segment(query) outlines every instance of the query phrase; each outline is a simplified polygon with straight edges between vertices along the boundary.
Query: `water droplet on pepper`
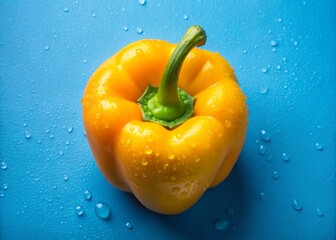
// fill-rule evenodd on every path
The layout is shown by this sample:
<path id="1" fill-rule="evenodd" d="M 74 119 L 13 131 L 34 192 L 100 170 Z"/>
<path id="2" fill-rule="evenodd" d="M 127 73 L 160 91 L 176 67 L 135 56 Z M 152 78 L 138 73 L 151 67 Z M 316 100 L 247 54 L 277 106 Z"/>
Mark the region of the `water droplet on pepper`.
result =
<path id="1" fill-rule="evenodd" d="M 148 165 L 148 160 L 147 159 L 143 159 L 142 162 L 143 167 L 144 166 Z"/>
<path id="2" fill-rule="evenodd" d="M 185 197 L 189 194 L 185 191 L 183 191 L 182 193 L 181 191 L 181 196 L 184 197 Z"/>
<path id="3" fill-rule="evenodd" d="M 152 154 L 153 150 L 150 146 L 146 146 L 144 151 L 146 155 L 148 155 Z"/>
<path id="4" fill-rule="evenodd" d="M 169 152 L 168 155 L 168 159 L 173 160 L 175 158 L 175 154 L 173 152 Z"/>
<path id="5" fill-rule="evenodd" d="M 137 49 L 135 50 L 136 52 L 137 57 L 138 56 L 142 56 L 144 53 L 142 49 Z"/>

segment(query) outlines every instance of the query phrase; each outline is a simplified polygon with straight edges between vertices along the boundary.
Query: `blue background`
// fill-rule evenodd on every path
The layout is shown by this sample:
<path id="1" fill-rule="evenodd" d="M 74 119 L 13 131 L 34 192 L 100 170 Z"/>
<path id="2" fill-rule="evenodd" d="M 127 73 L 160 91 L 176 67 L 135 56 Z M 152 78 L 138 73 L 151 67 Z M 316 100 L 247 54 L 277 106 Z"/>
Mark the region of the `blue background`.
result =
<path id="1" fill-rule="evenodd" d="M 0 239 L 230 239 L 335 239 L 336 231 L 335 131 L 336 55 L 336 2 L 331 0 L 321 1 L 264 0 L 252 1 L 169 0 L 165 1 L 147 0 L 143 6 L 137 0 L 99 1 L 16 1 L 2 0 L 0 4 L 0 226 Z M 131 194 L 120 192 L 107 183 L 96 166 L 85 137 L 81 115 L 81 98 L 88 78 L 101 63 L 128 43 L 145 38 L 163 39 L 177 43 L 187 28 L 195 24 L 201 25 L 207 31 L 208 41 L 203 48 L 221 53 L 234 67 L 241 86 L 247 97 L 250 112 L 248 132 L 243 152 L 229 178 L 220 185 L 207 191 L 197 204 L 179 216 L 165 216 L 151 212 L 140 205 Z M 107 220 L 99 219 L 94 212 L 94 205 L 103 201 L 111 208 L 111 217 Z M 75 209 L 79 204 L 85 212 L 81 218 L 75 214 Z M 84 190 L 90 190 L 93 196 L 89 201 L 84 198 Z M 225 223 L 222 230 L 215 229 L 217 220 Z M 125 226 L 126 222 L 132 223 L 132 230 Z"/>

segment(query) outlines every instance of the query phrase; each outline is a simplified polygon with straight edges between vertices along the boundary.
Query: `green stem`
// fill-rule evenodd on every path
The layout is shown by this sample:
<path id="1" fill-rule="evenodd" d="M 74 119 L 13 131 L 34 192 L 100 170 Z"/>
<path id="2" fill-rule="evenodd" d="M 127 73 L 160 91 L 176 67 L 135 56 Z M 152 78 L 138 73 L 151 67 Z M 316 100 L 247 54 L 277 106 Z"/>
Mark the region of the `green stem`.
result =
<path id="1" fill-rule="evenodd" d="M 175 49 L 171 57 L 168 62 L 166 67 L 158 89 L 151 87 L 151 89 L 147 89 L 145 93 L 138 101 L 144 114 L 144 119 L 153 121 L 169 127 L 182 123 L 180 118 L 184 118 L 182 122 L 191 116 L 194 108 L 186 105 L 194 104 L 192 97 L 182 90 L 178 88 L 178 81 L 179 75 L 183 62 L 190 51 L 196 46 L 201 46 L 205 44 L 206 39 L 206 35 L 203 29 L 198 26 L 192 26 L 187 31 L 181 41 Z M 156 119 L 146 119 L 145 112 L 150 115 L 151 115 Z M 148 94 L 152 95 L 149 98 Z"/>
<path id="2" fill-rule="evenodd" d="M 183 105 L 183 101 L 179 98 L 178 93 L 178 79 L 182 64 L 189 52 L 196 46 L 200 46 L 204 45 L 206 38 L 205 33 L 203 29 L 197 26 L 191 26 L 188 30 L 174 51 L 165 69 L 160 85 L 157 97 L 158 104 L 165 106 L 169 106 L 178 108 Z M 169 118 L 179 117 L 177 116 L 169 116 Z M 178 113 L 175 115 L 179 115 Z"/>

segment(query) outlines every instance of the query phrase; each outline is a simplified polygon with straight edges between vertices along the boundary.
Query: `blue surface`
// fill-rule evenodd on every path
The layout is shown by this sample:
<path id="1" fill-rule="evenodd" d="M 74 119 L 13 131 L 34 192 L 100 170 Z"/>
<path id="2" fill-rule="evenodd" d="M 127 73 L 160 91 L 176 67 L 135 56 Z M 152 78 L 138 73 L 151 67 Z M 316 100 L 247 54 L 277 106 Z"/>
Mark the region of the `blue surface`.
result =
<path id="1" fill-rule="evenodd" d="M 143 6 L 136 1 L 61 1 L 16 1 L 2 0 L 0 4 L 0 198 L 0 239 L 122 239 L 336 239 L 336 191 L 335 170 L 336 148 L 335 139 L 336 121 L 335 117 L 336 69 L 336 2 L 331 0 L 321 1 L 299 1 L 283 0 L 270 3 L 266 0 L 256 1 L 183 1 L 173 0 L 161 1 L 147 0 Z M 132 195 L 118 191 L 107 183 L 96 166 L 83 131 L 80 101 L 88 78 L 102 62 L 128 43 L 145 38 L 156 38 L 177 42 L 189 26 L 195 24 L 203 25 L 208 35 L 208 42 L 204 48 L 221 53 L 234 67 L 241 86 L 247 97 L 250 112 L 248 132 L 245 147 L 230 177 L 218 187 L 208 190 L 196 205 L 182 214 L 175 216 L 165 216 L 153 213 L 141 206 Z M 111 217 L 107 220 L 99 219 L 93 211 L 97 202 L 105 202 L 111 208 Z M 89 201 L 84 198 L 84 190 L 90 190 L 93 196 Z M 78 217 L 74 211 L 79 204 L 85 213 Z M 271 140 L 261 134 L 262 129 L 269 135 Z M 128 222 L 132 225 L 131 230 L 125 226 Z"/>

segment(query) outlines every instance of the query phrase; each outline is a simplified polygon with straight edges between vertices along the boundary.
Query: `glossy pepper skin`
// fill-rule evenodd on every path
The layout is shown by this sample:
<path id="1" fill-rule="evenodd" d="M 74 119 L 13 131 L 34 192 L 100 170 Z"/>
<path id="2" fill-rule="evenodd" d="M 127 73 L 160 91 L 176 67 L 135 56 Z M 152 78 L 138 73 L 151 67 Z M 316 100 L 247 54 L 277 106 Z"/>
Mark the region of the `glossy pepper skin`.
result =
<path id="1" fill-rule="evenodd" d="M 202 195 L 208 188 L 213 187 L 222 182 L 230 173 L 242 149 L 247 129 L 247 106 L 245 102 L 245 97 L 236 80 L 233 70 L 227 61 L 218 54 L 197 48 L 193 48 L 187 55 L 178 74 L 178 86 L 194 98 L 193 115 L 179 125 L 171 128 L 165 127 L 158 123 L 143 120 L 143 113 L 137 101 L 144 93 L 148 85 L 159 86 L 169 60 L 177 46 L 162 40 L 141 40 L 130 44 L 121 50 L 101 65 L 91 77 L 86 87 L 82 101 L 83 111 L 83 119 L 88 141 L 97 164 L 105 177 L 112 185 L 124 191 L 132 192 L 144 206 L 156 212 L 166 214 L 177 214 L 191 207 Z"/>

